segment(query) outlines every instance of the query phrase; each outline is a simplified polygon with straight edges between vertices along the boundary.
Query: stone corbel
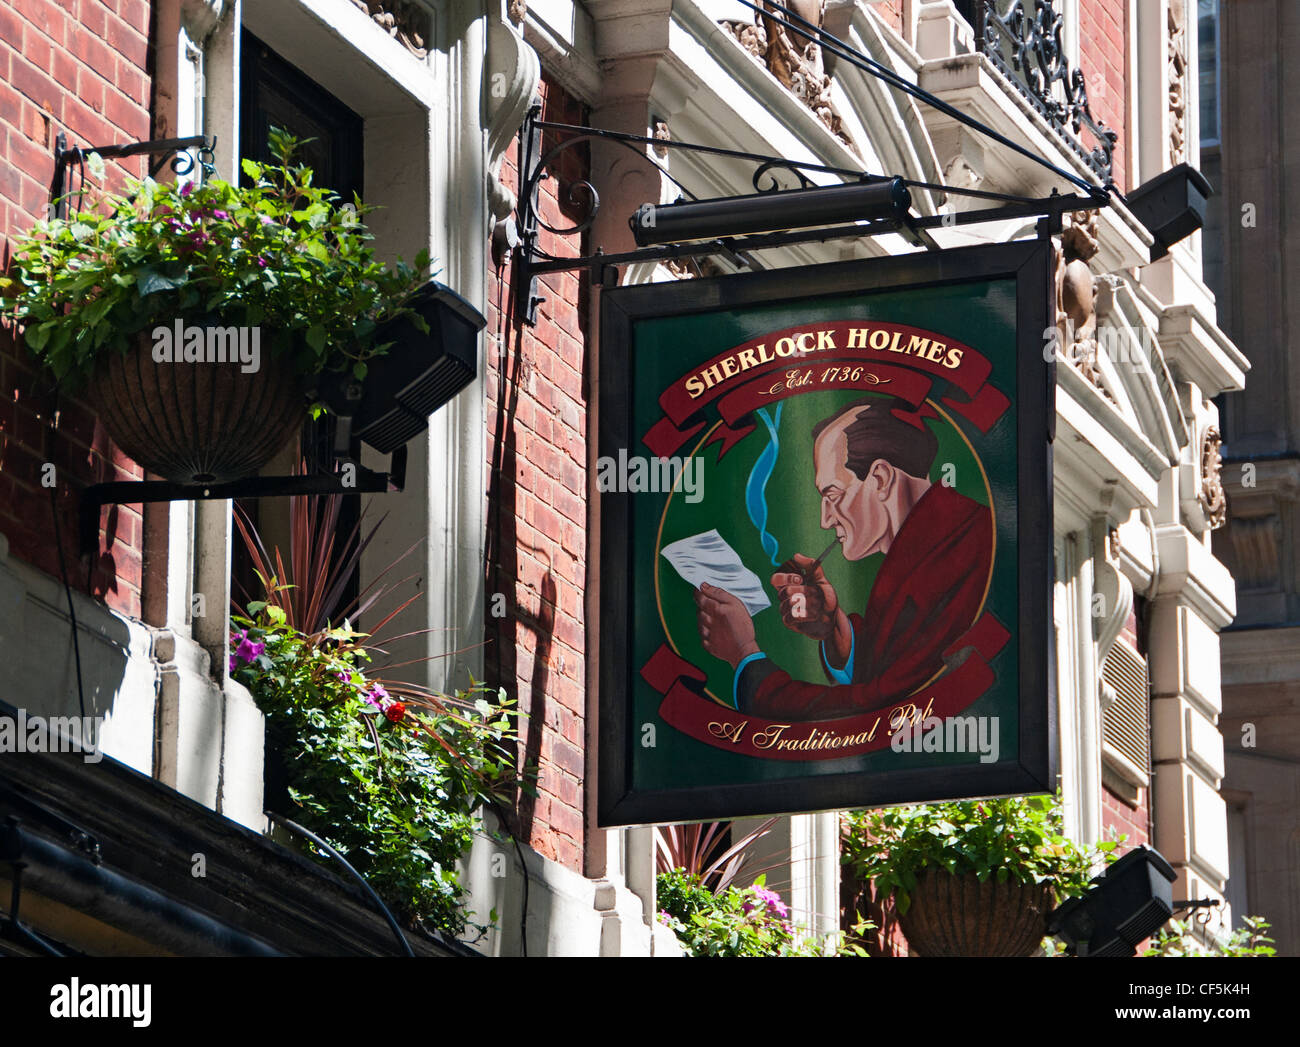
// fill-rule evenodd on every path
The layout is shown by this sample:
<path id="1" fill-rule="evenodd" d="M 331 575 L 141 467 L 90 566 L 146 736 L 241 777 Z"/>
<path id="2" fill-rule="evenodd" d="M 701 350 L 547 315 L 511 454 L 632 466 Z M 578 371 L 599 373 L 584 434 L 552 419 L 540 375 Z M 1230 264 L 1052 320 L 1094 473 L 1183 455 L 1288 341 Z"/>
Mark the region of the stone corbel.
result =
<path id="1" fill-rule="evenodd" d="M 975 51 L 974 33 L 970 25 L 950 0 L 918 0 L 922 5 L 915 12 L 915 48 L 924 60 L 946 59 Z"/>
<path id="2" fill-rule="evenodd" d="M 228 0 L 181 0 L 181 25 L 192 40 L 199 42 L 205 41 L 235 5 Z"/>
<path id="3" fill-rule="evenodd" d="M 487 137 L 487 187 L 489 220 L 494 236 L 498 227 L 505 229 L 517 202 L 515 193 L 501 183 L 500 170 L 505 154 L 516 135 L 540 84 L 541 70 L 539 56 L 524 40 L 520 32 L 502 13 L 489 22 L 487 61 L 484 68 L 483 98 Z"/>
<path id="4" fill-rule="evenodd" d="M 1101 667 L 1133 610 L 1134 596 L 1132 585 L 1120 567 L 1118 531 L 1111 527 L 1106 516 L 1095 516 L 1091 525 L 1093 569 L 1093 596 L 1092 615 L 1094 636 L 1097 646 L 1097 665 Z M 1104 709 L 1114 697 L 1103 684 L 1100 704 Z"/>

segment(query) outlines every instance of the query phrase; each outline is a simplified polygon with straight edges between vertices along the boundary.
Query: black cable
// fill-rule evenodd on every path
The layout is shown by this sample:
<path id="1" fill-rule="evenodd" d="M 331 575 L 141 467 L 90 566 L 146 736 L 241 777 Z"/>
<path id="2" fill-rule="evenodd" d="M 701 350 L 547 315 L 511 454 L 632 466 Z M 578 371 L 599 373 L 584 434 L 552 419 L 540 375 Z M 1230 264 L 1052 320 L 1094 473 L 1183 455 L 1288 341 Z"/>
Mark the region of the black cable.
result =
<path id="1" fill-rule="evenodd" d="M 272 820 L 303 835 L 335 859 L 354 877 L 381 911 L 397 938 L 405 955 L 414 959 L 415 955 L 399 925 L 385 904 L 356 869 L 334 848 L 312 832 L 283 816 L 268 811 L 264 814 Z"/>
<path id="2" fill-rule="evenodd" d="M 1043 198 L 1029 197 L 1018 194 L 959 188 L 942 184 L 903 178 L 901 180 L 905 186 L 927 189 L 956 195 L 1014 203 L 1039 203 Z M 1097 187 L 1089 186 L 1089 194 L 1094 199 L 1098 199 L 1105 195 Z"/>
<path id="3" fill-rule="evenodd" d="M 863 54 L 845 42 L 808 21 L 779 3 L 770 2 L 765 6 L 750 0 L 736 0 L 742 5 L 807 39 L 828 49 L 830 53 L 911 96 L 1037 163 L 1080 188 L 1091 191 L 1097 188 L 1085 179 L 1061 168 L 995 131 L 980 121 L 964 113 L 902 77 L 887 67 Z M 806 29 L 794 24 L 789 18 L 801 23 Z"/>
<path id="4" fill-rule="evenodd" d="M 55 537 L 58 554 L 61 579 L 66 596 L 72 632 L 78 696 L 83 726 L 87 719 L 79 644 L 78 627 L 61 537 L 56 489 L 52 487 L 50 493 Z"/>

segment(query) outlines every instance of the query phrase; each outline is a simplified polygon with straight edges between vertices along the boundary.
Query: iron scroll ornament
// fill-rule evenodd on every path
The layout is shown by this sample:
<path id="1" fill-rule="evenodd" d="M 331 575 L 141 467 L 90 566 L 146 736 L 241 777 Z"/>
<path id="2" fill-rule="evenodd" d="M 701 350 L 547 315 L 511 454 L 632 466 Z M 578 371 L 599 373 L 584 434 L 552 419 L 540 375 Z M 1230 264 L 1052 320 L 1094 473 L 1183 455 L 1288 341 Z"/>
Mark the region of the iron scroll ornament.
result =
<path id="1" fill-rule="evenodd" d="M 694 201 L 699 197 L 644 151 L 645 146 L 704 153 L 747 160 L 757 165 L 751 180 L 757 192 L 769 192 L 789 188 L 773 173 L 779 170 L 791 173 L 801 189 L 815 185 L 808 171 L 834 175 L 846 181 L 872 180 L 885 177 L 866 175 L 858 171 L 696 144 L 538 120 L 535 108 L 526 119 L 523 137 L 529 157 L 524 166 L 528 173 L 520 194 L 520 222 L 523 241 L 533 257 L 554 261 L 559 259 L 540 248 L 535 240 L 538 228 L 562 236 L 578 235 L 590 228 L 598 214 L 600 203 L 599 191 L 586 179 L 572 182 L 566 192 L 568 204 L 584 208 L 575 222 L 569 227 L 554 227 L 542 218 L 538 201 L 540 186 L 550 175 L 548 169 L 563 152 L 590 141 L 600 141 L 618 145 L 653 167 L 676 187 L 684 199 Z M 535 137 L 545 129 L 568 135 L 531 163 L 531 156 L 540 153 Z"/>
<path id="2" fill-rule="evenodd" d="M 980 0 L 977 12 L 980 49 L 1100 178 L 1109 183 L 1112 176 L 1112 158 L 1118 134 L 1092 114 L 1083 72 L 1068 63 L 1062 41 L 1063 18 L 1050 0 L 1010 0 L 1004 14 L 997 9 L 1007 0 Z M 1077 137 L 1086 129 L 1096 144 L 1091 150 Z M 1030 1 L 1035 6 L 1031 16 L 1025 9 Z"/>
<path id="3" fill-rule="evenodd" d="M 177 149 L 170 157 L 163 155 L 151 168 L 150 173 L 151 177 L 156 176 L 165 163 L 169 163 L 173 173 L 180 176 L 190 175 L 197 165 L 199 169 L 199 182 L 204 183 L 215 174 L 215 148 L 216 142 L 215 138 L 210 142 L 205 140 L 201 145 Z"/>
<path id="4" fill-rule="evenodd" d="M 172 172 L 182 176 L 191 174 L 197 162 L 200 172 L 200 181 L 204 182 L 215 173 L 215 152 L 217 139 L 196 136 L 93 147 L 68 147 L 66 133 L 60 132 L 56 139 L 54 150 L 54 172 L 50 188 L 51 217 L 63 218 L 67 216 L 68 197 L 76 194 L 68 191 L 68 170 L 75 169 L 79 177 L 77 193 L 84 184 L 84 172 L 87 158 L 94 154 L 103 159 L 113 159 L 139 155 L 157 156 L 157 161 L 150 166 L 150 177 L 155 176 L 170 159 Z"/>

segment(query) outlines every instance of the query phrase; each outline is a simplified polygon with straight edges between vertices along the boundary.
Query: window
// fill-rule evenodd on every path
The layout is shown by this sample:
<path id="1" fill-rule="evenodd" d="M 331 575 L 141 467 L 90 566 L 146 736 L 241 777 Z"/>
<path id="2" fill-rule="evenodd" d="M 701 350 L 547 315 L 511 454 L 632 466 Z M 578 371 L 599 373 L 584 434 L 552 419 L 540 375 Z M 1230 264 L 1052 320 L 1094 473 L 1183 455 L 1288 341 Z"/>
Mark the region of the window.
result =
<path id="1" fill-rule="evenodd" d="M 1219 144 L 1218 14 L 1219 0 L 1198 0 L 1198 35 L 1199 109 L 1200 144 L 1202 149 Z"/>
<path id="2" fill-rule="evenodd" d="M 359 115 L 252 34 L 244 30 L 241 45 L 241 70 L 240 157 L 270 162 L 269 132 L 272 127 L 283 128 L 303 141 L 295 159 L 311 167 L 315 184 L 329 187 L 347 202 L 362 194 L 364 163 L 363 121 Z M 266 545 L 280 544 L 288 562 L 288 549 L 282 544 L 289 534 L 286 503 L 279 499 L 261 502 L 249 498 L 238 503 L 262 533 Z M 328 416 L 304 425 L 300 452 L 309 471 L 316 471 L 328 455 L 334 439 L 334 418 Z M 250 560 L 236 529 L 232 549 L 232 592 L 237 600 L 256 598 L 260 591 Z M 358 523 L 359 499 L 350 496 L 342 500 L 335 540 L 336 554 Z M 344 606 L 357 595 L 357 579 L 351 579 L 342 597 Z M 282 463 L 271 467 L 272 473 L 286 472 Z"/>

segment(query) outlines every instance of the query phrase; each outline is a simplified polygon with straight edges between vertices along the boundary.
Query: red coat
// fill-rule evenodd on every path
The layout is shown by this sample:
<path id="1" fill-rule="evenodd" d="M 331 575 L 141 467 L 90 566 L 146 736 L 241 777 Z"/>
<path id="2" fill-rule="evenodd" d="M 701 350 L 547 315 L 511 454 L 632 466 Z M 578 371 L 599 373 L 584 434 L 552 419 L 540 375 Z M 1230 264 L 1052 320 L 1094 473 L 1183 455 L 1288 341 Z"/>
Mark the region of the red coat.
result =
<path id="1" fill-rule="evenodd" d="M 849 616 L 854 638 L 852 682 L 848 684 L 799 682 L 765 658 L 746 664 L 736 685 L 739 711 L 769 719 L 799 721 L 831 719 L 876 710 L 904 700 L 944 668 L 943 653 L 974 624 L 986 593 L 993 550 L 992 514 L 989 509 L 941 484 L 933 484 L 908 513 L 880 568 L 863 614 Z"/>

